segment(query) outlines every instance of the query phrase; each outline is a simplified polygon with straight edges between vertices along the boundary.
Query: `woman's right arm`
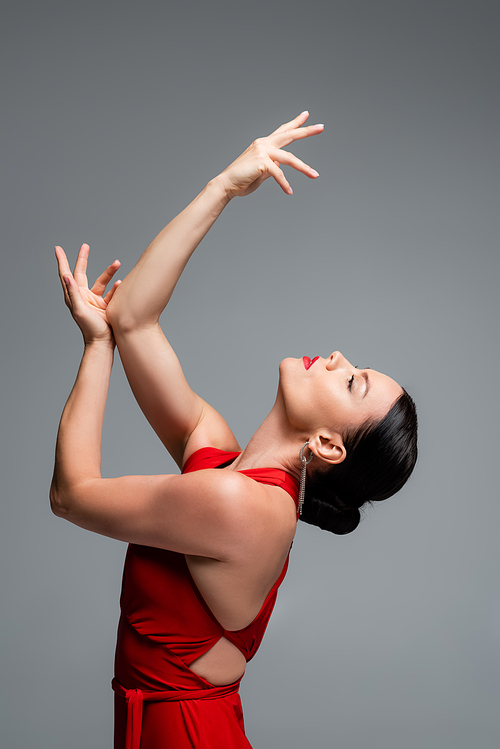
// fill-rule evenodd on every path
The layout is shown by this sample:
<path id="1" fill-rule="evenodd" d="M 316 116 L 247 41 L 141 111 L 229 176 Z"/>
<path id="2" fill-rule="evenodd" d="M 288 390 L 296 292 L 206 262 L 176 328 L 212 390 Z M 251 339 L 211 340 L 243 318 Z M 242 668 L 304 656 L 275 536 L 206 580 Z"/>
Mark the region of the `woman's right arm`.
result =
<path id="1" fill-rule="evenodd" d="M 318 173 L 282 148 L 296 140 L 320 133 L 323 126 L 302 127 L 308 116 L 306 112 L 279 128 L 270 136 L 256 141 L 220 175 L 210 182 L 188 207 L 163 229 L 142 255 L 137 264 L 118 289 L 107 311 L 126 373 L 137 401 L 156 432 L 178 464 L 182 465 L 190 453 L 205 445 L 231 450 L 238 448 L 235 438 L 223 418 L 190 389 L 178 360 L 159 325 L 159 317 L 167 304 L 185 266 L 198 245 L 232 197 L 248 195 L 259 187 L 266 178 L 273 177 L 286 194 L 291 194 L 291 189 L 279 165 L 286 164 L 314 179 Z"/>
<path id="2" fill-rule="evenodd" d="M 167 304 L 189 258 L 229 201 L 220 184 L 214 180 L 197 196 L 187 208 L 165 227 L 144 252 L 136 265 L 119 287 L 120 293 L 108 307 L 107 313 L 129 383 L 136 399 L 149 422 L 178 465 L 182 467 L 189 454 L 200 447 L 209 445 L 228 450 L 239 450 L 237 441 L 223 418 L 189 387 L 178 358 L 159 325 L 159 316 Z M 196 431 L 197 440 L 190 439 Z"/>

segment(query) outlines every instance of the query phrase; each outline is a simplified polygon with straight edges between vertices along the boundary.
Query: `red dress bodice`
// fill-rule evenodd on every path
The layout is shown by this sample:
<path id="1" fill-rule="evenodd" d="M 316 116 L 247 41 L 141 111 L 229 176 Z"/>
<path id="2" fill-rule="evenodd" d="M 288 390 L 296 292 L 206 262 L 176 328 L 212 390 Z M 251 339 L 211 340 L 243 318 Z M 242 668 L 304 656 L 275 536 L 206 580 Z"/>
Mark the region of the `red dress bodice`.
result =
<path id="1" fill-rule="evenodd" d="M 121 599 L 121 614 L 118 631 L 113 687 L 118 694 L 126 698 L 128 710 L 127 724 L 133 722 L 131 704 L 140 700 L 141 722 L 143 700 L 154 702 L 180 702 L 229 696 L 237 693 L 239 681 L 225 687 L 216 687 L 190 669 L 190 664 L 213 647 L 221 637 L 225 637 L 239 649 L 248 661 L 254 656 L 261 642 L 275 604 L 278 589 L 285 576 L 288 564 L 288 556 L 279 577 L 268 594 L 258 614 L 250 624 L 237 631 L 225 630 L 209 609 L 190 574 L 185 555 L 167 550 L 131 544 L 128 549 L 124 569 Z M 203 448 L 190 456 L 183 469 L 183 473 L 225 466 L 237 457 L 240 453 L 222 451 L 214 448 Z M 284 471 L 266 468 L 241 472 L 256 481 L 281 487 L 289 493 L 297 504 L 298 488 L 297 481 Z M 115 742 L 115 747 L 134 746 L 131 738 L 129 743 Z M 184 746 L 176 735 L 176 748 Z M 156 738 L 155 749 L 163 745 Z M 131 727 L 127 725 L 128 735 L 132 736 Z M 136 747 L 144 747 L 144 740 Z M 136 707 L 136 725 L 139 720 Z"/>

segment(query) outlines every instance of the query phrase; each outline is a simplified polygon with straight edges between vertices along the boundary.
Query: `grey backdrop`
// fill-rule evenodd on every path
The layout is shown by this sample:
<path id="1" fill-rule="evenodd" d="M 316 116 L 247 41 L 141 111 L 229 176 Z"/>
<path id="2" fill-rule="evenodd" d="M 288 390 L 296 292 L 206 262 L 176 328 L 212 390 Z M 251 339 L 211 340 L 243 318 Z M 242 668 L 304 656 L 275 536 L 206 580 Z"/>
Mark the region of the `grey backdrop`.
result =
<path id="1" fill-rule="evenodd" d="M 89 534 L 50 515 L 47 498 L 58 419 L 74 378 L 82 347 L 79 334 L 63 304 L 52 248 L 58 242 L 74 258 L 81 241 L 92 244 L 91 276 L 119 256 L 124 277 L 153 236 L 217 173 L 253 140 L 308 107 L 312 122 L 326 122 L 325 134 L 294 149 L 321 172 L 316 183 L 292 173 L 293 198 L 268 181 L 255 196 L 232 203 L 193 258 L 173 298 L 171 338 L 192 385 L 227 417 L 244 444 L 273 404 L 280 358 L 343 351 L 354 363 L 384 370 L 404 384 L 417 400 L 420 420 L 420 461 L 410 484 L 395 498 L 376 508 L 353 535 L 342 538 L 300 525 L 289 572 L 264 644 L 243 680 L 242 692 L 248 735 L 255 748 L 488 749 L 498 746 L 500 605 L 498 595 L 498 302 L 498 3 L 485 1 L 297 0 L 183 2 L 19 2 L 2 9 L 3 239 L 1 310 L 2 332 L 2 588 L 1 745 L 7 749 L 85 749 L 112 745 L 112 665 L 124 544 Z M 117 360 L 105 423 L 103 474 L 167 472 L 175 468 L 135 404 Z"/>

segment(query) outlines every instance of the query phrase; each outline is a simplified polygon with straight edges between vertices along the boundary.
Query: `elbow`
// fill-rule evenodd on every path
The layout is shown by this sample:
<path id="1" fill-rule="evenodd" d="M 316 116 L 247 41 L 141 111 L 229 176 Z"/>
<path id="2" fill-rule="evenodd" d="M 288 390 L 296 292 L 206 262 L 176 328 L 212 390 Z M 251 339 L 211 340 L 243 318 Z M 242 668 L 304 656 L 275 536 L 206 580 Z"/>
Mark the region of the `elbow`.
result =
<path id="1" fill-rule="evenodd" d="M 159 315 L 152 315 L 144 309 L 143 305 L 137 303 L 137 299 L 127 299 L 121 293 L 121 286 L 119 286 L 109 303 L 106 312 L 107 319 L 113 330 L 115 337 L 135 332 L 142 329 L 158 324 L 159 319 Z"/>
<path id="2" fill-rule="evenodd" d="M 67 517 L 69 513 L 69 507 L 63 492 L 58 489 L 55 481 L 53 479 L 49 492 L 50 507 L 53 514 L 59 517 Z"/>
<path id="3" fill-rule="evenodd" d="M 106 310 L 106 317 L 113 330 L 113 331 L 120 330 L 124 324 L 125 318 L 123 307 L 119 300 L 116 299 L 118 290 L 117 291 L 109 303 Z"/>
<path id="4" fill-rule="evenodd" d="M 112 328 L 115 337 L 132 332 L 139 327 L 134 315 L 131 313 L 130 309 L 123 305 L 120 301 L 116 302 L 116 295 L 115 293 L 108 306 L 106 312 L 107 319 Z"/>

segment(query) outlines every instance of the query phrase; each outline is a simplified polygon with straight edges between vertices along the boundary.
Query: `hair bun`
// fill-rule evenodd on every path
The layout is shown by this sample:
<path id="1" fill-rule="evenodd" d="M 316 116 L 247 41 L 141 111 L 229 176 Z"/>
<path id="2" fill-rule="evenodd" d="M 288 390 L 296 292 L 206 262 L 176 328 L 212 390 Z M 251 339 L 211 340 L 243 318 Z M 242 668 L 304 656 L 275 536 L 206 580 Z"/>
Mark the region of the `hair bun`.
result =
<path id="1" fill-rule="evenodd" d="M 304 522 L 315 525 L 324 530 L 332 532 L 339 535 L 343 535 L 354 531 L 360 522 L 360 514 L 359 509 L 350 507 L 336 508 L 331 504 L 313 497 L 307 497 L 303 507 L 301 518 Z"/>

